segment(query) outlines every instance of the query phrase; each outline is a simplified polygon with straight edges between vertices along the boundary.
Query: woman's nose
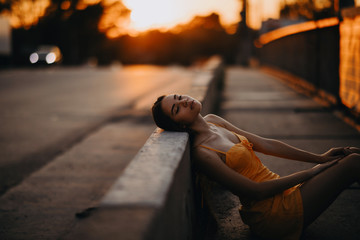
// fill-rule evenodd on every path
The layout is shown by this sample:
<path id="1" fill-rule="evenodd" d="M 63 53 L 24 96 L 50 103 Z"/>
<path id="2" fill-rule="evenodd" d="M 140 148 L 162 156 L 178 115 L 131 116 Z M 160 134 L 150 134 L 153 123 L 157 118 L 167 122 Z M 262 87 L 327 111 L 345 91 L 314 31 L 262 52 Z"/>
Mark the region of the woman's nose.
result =
<path id="1" fill-rule="evenodd" d="M 180 104 L 181 104 L 186 107 L 187 105 L 187 99 L 182 99 L 180 100 Z"/>

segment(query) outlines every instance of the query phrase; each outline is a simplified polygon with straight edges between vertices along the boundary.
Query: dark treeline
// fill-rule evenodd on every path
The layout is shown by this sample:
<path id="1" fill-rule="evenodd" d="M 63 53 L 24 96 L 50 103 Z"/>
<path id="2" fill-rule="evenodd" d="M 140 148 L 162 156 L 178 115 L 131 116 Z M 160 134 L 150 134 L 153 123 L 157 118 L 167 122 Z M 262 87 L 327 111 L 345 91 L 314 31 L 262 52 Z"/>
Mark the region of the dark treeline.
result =
<path id="1" fill-rule="evenodd" d="M 308 0 L 298 0 L 283 4 L 280 13 L 281 18 L 292 19 L 316 20 L 321 19 L 339 16 L 340 10 L 347 7 L 353 7 L 355 3 L 354 4 L 354 0 L 337 0 L 339 1 L 329 0 L 318 1 Z"/>
<path id="2" fill-rule="evenodd" d="M 86 9 L 74 11 L 70 14 L 68 14 L 60 9 L 49 14 L 41 18 L 37 24 L 28 29 L 23 28 L 13 29 L 12 36 L 12 51 L 13 57 L 12 64 L 17 65 L 28 64 L 28 55 L 40 45 L 57 45 L 61 49 L 63 56 L 63 64 L 73 65 L 82 63 L 86 59 L 91 56 L 96 56 L 103 51 L 102 49 L 106 44 L 107 39 L 103 33 L 99 32 L 98 27 L 98 23 L 103 13 L 103 7 L 98 3 L 97 5 L 89 6 Z"/>
<path id="3" fill-rule="evenodd" d="M 186 65 L 191 63 L 197 59 L 217 54 L 222 55 L 228 63 L 233 63 L 235 59 L 237 51 L 237 46 L 238 38 L 236 34 L 232 35 L 228 34 L 220 24 L 218 15 L 212 14 L 205 17 L 196 17 L 189 23 L 183 26 L 178 27 L 177 33 L 171 32 L 149 31 L 137 37 L 124 36 L 111 40 L 112 45 L 111 49 L 117 49 L 113 57 L 121 60 L 124 64 L 147 63 L 162 64 L 177 63 Z"/>
<path id="4" fill-rule="evenodd" d="M 70 12 L 58 9 L 42 17 L 37 24 L 27 29 L 23 28 L 13 29 L 12 44 L 13 51 L 12 64 L 17 65 L 29 64 L 28 56 L 38 45 L 58 45 L 63 55 L 62 65 L 74 65 L 83 64 L 91 60 L 100 65 L 106 65 L 116 61 L 125 64 L 181 64 L 185 65 L 191 64 L 194 60 L 216 54 L 222 55 L 228 63 L 233 63 L 236 57 L 239 34 L 228 34 L 223 27 L 217 14 L 195 18 L 187 24 L 176 27 L 174 31 L 162 32 L 157 30 L 146 32 L 136 37 L 125 35 L 115 38 L 107 38 L 104 32 L 99 31 L 98 26 L 105 8 L 100 4 L 88 6 L 84 9 Z"/>
<path id="5" fill-rule="evenodd" d="M 89 61 L 95 62 L 100 65 L 106 65 L 116 61 L 125 64 L 191 64 L 194 60 L 216 54 L 222 55 L 228 64 L 239 62 L 239 56 L 252 54 L 253 48 L 251 43 L 256 37 L 256 32 L 243 27 L 240 23 L 235 34 L 228 34 L 220 22 L 219 16 L 213 13 L 208 16 L 198 16 L 185 25 L 175 27 L 172 31 L 164 32 L 156 30 L 146 32 L 136 37 L 125 35 L 115 38 L 106 38 L 106 32 L 117 28 L 120 21 L 126 22 L 129 18 L 130 10 L 125 7 L 120 0 L 106 6 L 104 1 L 100 1 L 96 4 L 79 7 L 80 0 L 51 0 L 51 4 L 47 8 L 44 15 L 34 25 L 21 28 L 13 29 L 12 36 L 12 55 L 9 63 L 15 66 L 29 64 L 29 54 L 41 45 L 56 45 L 61 49 L 63 56 L 63 65 L 76 65 L 83 64 Z M 282 18 L 311 20 L 336 15 L 335 9 L 330 0 L 328 6 L 318 9 L 312 0 L 299 0 L 282 6 L 281 14 Z M 0 3 L 0 12 L 12 10 L 11 5 L 22 0 L 5 0 Z M 105 15 L 110 12 L 116 18 L 108 20 L 100 27 Z M 344 0 L 340 2 L 340 9 L 345 3 L 353 6 L 354 0 Z M 17 14 L 21 18 L 22 14 Z"/>

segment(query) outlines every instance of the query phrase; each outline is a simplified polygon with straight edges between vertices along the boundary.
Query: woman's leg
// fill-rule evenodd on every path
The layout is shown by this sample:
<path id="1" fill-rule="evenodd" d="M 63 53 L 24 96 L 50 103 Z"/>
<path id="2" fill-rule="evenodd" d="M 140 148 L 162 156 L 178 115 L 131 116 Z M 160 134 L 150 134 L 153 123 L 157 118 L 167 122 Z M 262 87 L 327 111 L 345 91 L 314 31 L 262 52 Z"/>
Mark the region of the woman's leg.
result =
<path id="1" fill-rule="evenodd" d="M 303 201 L 304 215 L 304 228 L 311 224 L 337 197 L 343 190 L 353 183 L 360 180 L 360 154 L 351 154 L 341 160 L 336 164 L 325 170 L 303 184 L 300 189 Z"/>

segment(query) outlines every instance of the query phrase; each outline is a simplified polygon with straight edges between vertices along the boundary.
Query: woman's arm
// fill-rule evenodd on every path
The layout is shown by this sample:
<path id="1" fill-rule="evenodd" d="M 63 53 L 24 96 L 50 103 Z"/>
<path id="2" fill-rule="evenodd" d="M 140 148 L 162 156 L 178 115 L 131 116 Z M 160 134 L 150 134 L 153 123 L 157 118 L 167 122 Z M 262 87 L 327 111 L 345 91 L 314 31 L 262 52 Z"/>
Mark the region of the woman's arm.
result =
<path id="1" fill-rule="evenodd" d="M 232 124 L 224 119 L 216 115 L 211 114 L 206 116 L 206 120 L 213 122 L 220 125 L 229 130 L 237 133 L 241 135 L 246 137 L 253 145 L 254 150 L 265 154 L 279 157 L 287 159 L 297 160 L 299 161 L 317 163 L 322 163 L 330 161 L 345 156 L 343 148 L 336 148 L 326 153 L 322 154 L 317 154 L 306 151 L 287 144 L 283 142 L 273 139 L 264 138 L 254 134 L 247 132 L 236 127 Z"/>
<path id="2" fill-rule="evenodd" d="M 255 182 L 240 174 L 225 165 L 217 154 L 206 149 L 199 147 L 194 150 L 194 155 L 196 164 L 201 171 L 211 179 L 222 185 L 238 196 L 258 200 L 264 199 L 275 195 L 282 192 L 287 189 L 300 183 L 304 182 L 335 163 L 334 161 L 318 165 L 316 167 L 301 171 L 288 176 L 277 179 L 259 183 Z"/>

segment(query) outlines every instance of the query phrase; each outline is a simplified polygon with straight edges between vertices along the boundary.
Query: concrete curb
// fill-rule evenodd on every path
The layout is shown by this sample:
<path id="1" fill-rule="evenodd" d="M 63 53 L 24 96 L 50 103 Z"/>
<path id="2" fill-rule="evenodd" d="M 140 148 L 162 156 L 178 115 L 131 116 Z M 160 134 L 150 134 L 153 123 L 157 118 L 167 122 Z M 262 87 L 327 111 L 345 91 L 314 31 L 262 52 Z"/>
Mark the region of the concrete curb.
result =
<path id="1" fill-rule="evenodd" d="M 189 137 L 187 133 L 167 132 L 157 128 L 149 138 L 145 144 L 104 197 L 96 211 L 88 218 L 82 220 L 65 239 L 120 239 L 124 240 L 133 239 L 193 239 L 196 233 L 194 229 L 196 218 L 193 175 L 191 170 L 190 149 Z M 220 57 L 214 56 L 208 60 L 198 72 L 194 80 L 192 90 L 188 93 L 202 102 L 203 106 L 202 115 L 212 112 L 217 105 L 224 79 L 224 67 Z"/>

